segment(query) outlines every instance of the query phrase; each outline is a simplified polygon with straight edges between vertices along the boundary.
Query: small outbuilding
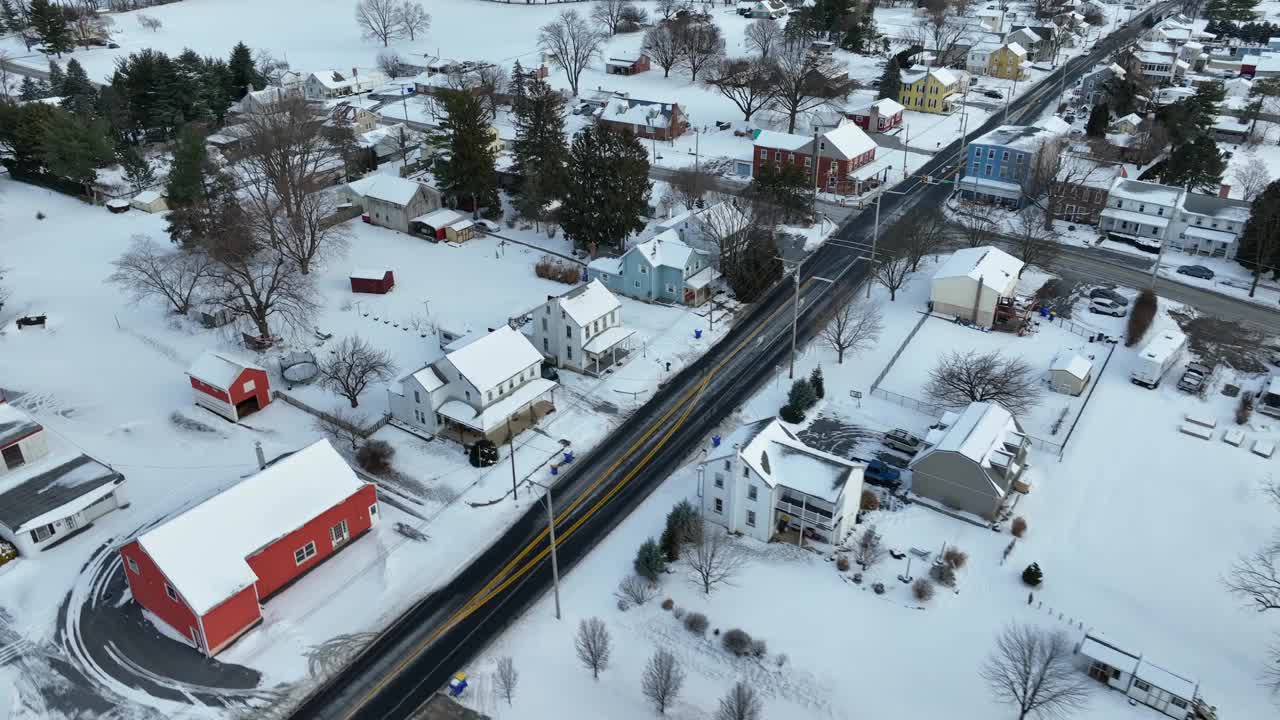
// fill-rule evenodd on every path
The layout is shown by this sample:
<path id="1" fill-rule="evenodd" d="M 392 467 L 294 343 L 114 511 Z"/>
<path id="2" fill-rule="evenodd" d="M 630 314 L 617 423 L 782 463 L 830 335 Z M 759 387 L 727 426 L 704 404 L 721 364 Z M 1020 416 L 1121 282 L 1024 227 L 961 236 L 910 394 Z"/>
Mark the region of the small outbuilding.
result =
<path id="1" fill-rule="evenodd" d="M 195 403 L 206 408 L 231 421 L 235 422 L 267 406 L 271 400 L 268 375 L 265 369 L 254 364 L 242 361 L 221 353 L 210 351 L 203 354 L 187 371 L 194 394 Z"/>
<path id="2" fill-rule="evenodd" d="M 472 238 L 475 232 L 474 222 L 458 211 L 446 208 L 442 208 L 411 219 L 411 231 L 442 241 L 459 243 L 464 242 Z"/>
<path id="3" fill-rule="evenodd" d="M 932 278 L 930 300 L 932 312 L 955 316 L 982 327 L 992 327 L 995 323 L 998 305 L 1014 298 L 1018 280 L 1024 265 L 1022 261 L 993 246 L 959 249 L 939 267 Z"/>
<path id="4" fill-rule="evenodd" d="M 131 201 L 130 204 L 133 208 L 150 213 L 155 213 L 167 211 L 168 209 L 165 197 L 160 192 L 153 190 L 147 190 L 137 194 Z"/>
<path id="5" fill-rule="evenodd" d="M 385 294 L 391 291 L 395 284 L 393 271 L 389 270 L 378 270 L 363 268 L 352 271 L 350 278 L 351 292 L 360 293 Z"/>
<path id="6" fill-rule="evenodd" d="M 121 214 L 129 211 L 131 206 L 130 201 L 118 198 L 114 198 L 107 201 L 106 206 L 109 211 L 114 214 Z"/>
<path id="7" fill-rule="evenodd" d="M 1048 374 L 1048 380 L 1051 388 L 1056 392 L 1077 396 L 1081 394 L 1091 379 L 1092 364 L 1090 360 L 1076 353 L 1064 353 L 1057 356 L 1051 364 Z"/>

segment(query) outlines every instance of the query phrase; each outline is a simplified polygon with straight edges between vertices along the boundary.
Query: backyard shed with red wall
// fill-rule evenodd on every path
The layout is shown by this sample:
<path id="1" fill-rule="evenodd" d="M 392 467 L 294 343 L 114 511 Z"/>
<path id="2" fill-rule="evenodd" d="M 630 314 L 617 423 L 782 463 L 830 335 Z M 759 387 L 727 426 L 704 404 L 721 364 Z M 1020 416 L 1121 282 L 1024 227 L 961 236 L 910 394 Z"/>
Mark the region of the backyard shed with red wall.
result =
<path id="1" fill-rule="evenodd" d="M 212 657 L 262 621 L 261 604 L 371 529 L 379 517 L 376 487 L 359 479 L 326 439 L 278 460 L 260 472 L 138 536 L 119 549 L 133 599 L 148 611 L 187 639 L 201 652 Z"/>
<path id="2" fill-rule="evenodd" d="M 266 370 L 254 364 L 245 362 L 217 352 L 207 351 L 187 370 L 196 403 L 234 422 L 261 409 L 270 403 L 269 379 Z"/>
<path id="3" fill-rule="evenodd" d="M 357 293 L 386 294 L 392 290 L 395 284 L 393 272 L 389 270 L 357 269 L 350 274 L 351 291 Z"/>

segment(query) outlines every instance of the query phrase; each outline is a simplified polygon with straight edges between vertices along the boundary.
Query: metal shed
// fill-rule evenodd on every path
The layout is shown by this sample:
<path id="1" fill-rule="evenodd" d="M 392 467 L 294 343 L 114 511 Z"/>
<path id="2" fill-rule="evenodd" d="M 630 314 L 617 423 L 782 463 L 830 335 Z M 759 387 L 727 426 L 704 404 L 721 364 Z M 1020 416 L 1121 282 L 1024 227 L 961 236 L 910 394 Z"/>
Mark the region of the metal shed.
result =
<path id="1" fill-rule="evenodd" d="M 391 270 L 357 269 L 350 274 L 351 291 L 357 293 L 386 294 L 392 290 L 395 284 L 394 275 Z"/>
<path id="2" fill-rule="evenodd" d="M 1091 378 L 1092 364 L 1090 360 L 1078 354 L 1072 353 L 1062 353 L 1057 356 L 1052 363 L 1048 373 L 1048 379 L 1050 386 L 1054 391 L 1075 396 L 1082 393 Z"/>

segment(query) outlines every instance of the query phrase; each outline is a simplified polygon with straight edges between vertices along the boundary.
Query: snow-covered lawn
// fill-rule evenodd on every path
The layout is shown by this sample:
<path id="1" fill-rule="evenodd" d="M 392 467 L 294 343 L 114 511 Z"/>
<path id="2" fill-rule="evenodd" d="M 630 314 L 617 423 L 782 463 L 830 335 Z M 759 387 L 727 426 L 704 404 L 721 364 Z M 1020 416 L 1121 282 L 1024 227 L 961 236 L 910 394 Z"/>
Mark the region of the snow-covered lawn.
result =
<path id="1" fill-rule="evenodd" d="M 918 507 L 870 515 L 892 548 L 937 550 L 943 542 L 954 543 L 971 555 L 956 594 L 941 593 L 921 609 L 897 578 L 907 562 L 887 559 L 869 572 L 862 588 L 841 580 L 832 563 L 790 547 L 748 544 L 750 563 L 732 584 L 705 598 L 687 579 L 683 565 L 664 578 L 658 599 L 623 613 L 617 609 L 612 587 L 628 573 L 638 543 L 661 532 L 663 515 L 676 500 L 697 495 L 692 466 L 676 473 L 563 582 L 564 621 L 555 621 L 547 597 L 467 670 L 478 681 L 468 702 L 502 720 L 546 717 L 636 719 L 652 717 L 653 710 L 640 693 L 639 675 L 645 661 L 658 647 L 676 653 L 689 677 L 672 717 L 705 717 L 733 682 L 743 679 L 765 697 L 765 715 L 822 718 L 901 717 L 1004 717 L 1010 710 L 995 703 L 977 673 L 997 633 L 1008 622 L 1033 623 L 1082 637 L 1085 630 L 1099 630 L 1155 662 L 1199 681 L 1201 694 L 1225 717 L 1265 718 L 1274 713 L 1271 697 L 1257 682 L 1275 620 L 1238 606 L 1224 591 L 1219 579 L 1235 557 L 1268 540 L 1280 516 L 1257 492 L 1272 462 L 1249 454 L 1247 444 L 1258 438 L 1277 439 L 1280 426 L 1259 424 L 1246 429 L 1246 447 L 1235 448 L 1220 441 L 1223 427 L 1232 425 L 1233 400 L 1215 394 L 1204 400 L 1178 393 L 1170 382 L 1153 392 L 1127 382 L 1137 352 L 1120 346 L 1103 376 L 1062 461 L 1033 449 L 1037 485 L 1016 506 L 1030 528 L 1003 565 L 1002 555 L 1011 538 Z M 820 345 L 808 348 L 798 370 L 823 366 L 828 394 L 815 412 L 875 430 L 926 417 L 864 396 L 859 409 L 847 391 L 865 388 L 913 324 L 915 309 L 927 295 L 927 278 L 917 276 L 895 303 L 884 303 L 886 331 L 877 348 L 842 366 Z M 704 640 L 689 634 L 658 602 L 668 596 L 688 611 L 706 612 L 714 629 L 742 628 L 769 643 L 765 662 L 730 659 L 710 632 Z M 610 667 L 595 683 L 574 657 L 572 635 L 580 618 L 603 617 L 612 631 L 615 649 Z M 1158 716 L 1149 708 L 1128 705 L 1118 693 L 1098 687 L 1087 710 L 1072 716 L 1089 720 L 1139 720 Z M 521 674 L 512 708 L 491 695 L 494 660 L 510 654 Z M 739 413 L 738 422 L 773 414 L 786 389 L 785 367 L 781 381 L 769 384 Z M 1213 441 L 1203 441 L 1177 433 L 1186 412 L 1206 414 L 1220 422 Z M 1030 606 L 1018 573 L 1035 560 L 1047 577 Z M 887 584 L 884 597 L 862 589 L 875 580 Z M 562 702 L 565 687 L 572 688 L 574 703 Z M 917 560 L 911 574 L 924 574 Z"/>

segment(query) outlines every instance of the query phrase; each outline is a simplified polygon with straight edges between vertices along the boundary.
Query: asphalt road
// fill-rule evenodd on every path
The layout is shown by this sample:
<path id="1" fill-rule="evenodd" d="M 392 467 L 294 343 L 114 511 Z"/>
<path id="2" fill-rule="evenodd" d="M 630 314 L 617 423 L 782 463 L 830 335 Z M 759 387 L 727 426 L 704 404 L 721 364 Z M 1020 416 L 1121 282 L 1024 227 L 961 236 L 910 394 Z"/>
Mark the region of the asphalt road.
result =
<path id="1" fill-rule="evenodd" d="M 675 377 L 596 449 L 578 460 L 573 470 L 561 476 L 556 491 L 556 522 L 561 572 L 566 573 L 678 466 L 692 457 L 711 430 L 768 379 L 788 357 L 795 287 L 789 278 L 764 296 L 710 351 Z M 438 591 L 419 601 L 339 674 L 320 687 L 299 706 L 293 717 L 350 720 L 405 719 L 551 586 L 544 508 L 535 503 L 515 524 Z M 825 311 L 851 299 L 868 275 L 863 256 L 871 234 L 869 216 L 858 215 L 800 266 L 799 341 L 805 342 L 814 334 Z M 951 184 L 929 183 L 915 176 L 882 198 L 881 222 L 889 225 L 920 202 L 940 206 L 951 190 Z M 1015 102 L 1008 121 L 1034 118 L 1057 99 L 1058 83 L 1047 80 Z M 1088 59 L 1078 59 L 1064 65 L 1068 83 L 1138 29 L 1136 24 L 1101 42 Z M 954 169 L 958 140 L 922 168 L 921 175 L 946 176 Z M 994 118 L 972 133 L 982 134 L 1000 122 Z M 437 543 L 437 552 L 463 552 Z"/>

